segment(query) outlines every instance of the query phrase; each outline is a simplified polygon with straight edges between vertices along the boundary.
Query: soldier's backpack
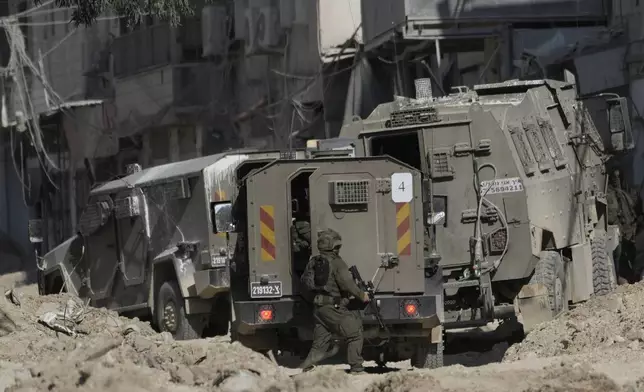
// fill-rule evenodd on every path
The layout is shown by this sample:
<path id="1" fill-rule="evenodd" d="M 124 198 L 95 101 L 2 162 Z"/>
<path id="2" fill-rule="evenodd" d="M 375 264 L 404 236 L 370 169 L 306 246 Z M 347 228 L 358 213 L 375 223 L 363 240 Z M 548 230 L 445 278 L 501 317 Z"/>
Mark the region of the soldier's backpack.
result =
<path id="1" fill-rule="evenodd" d="M 306 297 L 312 297 L 316 294 L 325 292 L 327 283 L 330 277 L 330 264 L 326 257 L 324 257 L 319 255 L 311 257 L 300 279 L 302 291 L 306 294 Z"/>

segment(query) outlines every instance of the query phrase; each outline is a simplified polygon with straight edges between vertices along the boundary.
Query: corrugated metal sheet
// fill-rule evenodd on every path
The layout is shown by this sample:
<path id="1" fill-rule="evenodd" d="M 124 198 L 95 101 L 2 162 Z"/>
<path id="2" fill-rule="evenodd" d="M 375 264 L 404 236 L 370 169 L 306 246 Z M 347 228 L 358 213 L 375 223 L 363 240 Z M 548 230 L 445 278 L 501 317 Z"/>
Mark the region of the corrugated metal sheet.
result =
<path id="1" fill-rule="evenodd" d="M 146 184 L 150 184 L 163 179 L 186 176 L 200 172 L 207 167 L 214 164 L 228 154 L 222 153 L 183 161 L 166 164 L 149 168 L 132 174 L 116 180 L 111 181 L 100 186 L 92 191 L 91 195 L 110 193 L 123 188 L 130 188 Z"/>
<path id="2" fill-rule="evenodd" d="M 70 109 L 80 107 L 87 107 L 101 105 L 106 101 L 102 100 L 94 99 L 95 100 L 90 100 L 70 101 L 54 107 L 50 107 L 48 111 L 39 114 L 39 117 L 44 117 L 51 116 L 59 112 L 64 109 Z M 11 118 L 9 122 L 4 126 L 11 127 L 16 126 L 18 123 L 15 118 Z M 28 115 L 24 117 L 26 121 L 30 121 L 34 119 Z"/>
<path id="3" fill-rule="evenodd" d="M 82 107 L 86 107 L 95 106 L 103 104 L 106 100 L 96 99 L 90 99 L 92 100 L 87 100 L 69 101 L 57 106 L 51 107 L 49 111 L 42 114 L 48 116 L 49 116 L 54 114 L 64 109 L 68 109 Z"/>
<path id="4" fill-rule="evenodd" d="M 528 52 L 533 55 L 543 58 L 550 58 L 555 55 L 570 51 L 579 42 L 583 41 L 588 37 L 597 35 L 605 28 L 601 27 L 572 27 L 570 28 L 536 29 L 517 29 L 512 31 L 512 41 L 513 51 L 515 59 L 519 59 L 523 52 Z"/>
<path id="5" fill-rule="evenodd" d="M 577 82 L 582 95 L 589 94 L 621 86 L 627 83 L 623 74 L 626 46 L 620 47 L 586 55 L 575 58 L 574 62 L 577 73 Z M 600 63 L 600 68 L 597 67 Z"/>

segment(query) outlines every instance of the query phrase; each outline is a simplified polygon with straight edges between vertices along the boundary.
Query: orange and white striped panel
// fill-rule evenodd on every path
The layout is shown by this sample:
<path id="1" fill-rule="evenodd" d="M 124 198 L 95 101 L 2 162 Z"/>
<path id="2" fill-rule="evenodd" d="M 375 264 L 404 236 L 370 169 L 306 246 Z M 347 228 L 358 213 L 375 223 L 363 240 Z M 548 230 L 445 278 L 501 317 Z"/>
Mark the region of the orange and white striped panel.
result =
<path id="1" fill-rule="evenodd" d="M 396 203 L 396 214 L 397 236 L 397 252 L 399 256 L 411 256 L 411 232 L 410 203 Z"/>
<path id="2" fill-rule="evenodd" d="M 274 205 L 260 205 L 260 226 L 261 248 L 261 261 L 274 261 L 276 256 L 276 241 L 275 232 L 274 209 Z"/>

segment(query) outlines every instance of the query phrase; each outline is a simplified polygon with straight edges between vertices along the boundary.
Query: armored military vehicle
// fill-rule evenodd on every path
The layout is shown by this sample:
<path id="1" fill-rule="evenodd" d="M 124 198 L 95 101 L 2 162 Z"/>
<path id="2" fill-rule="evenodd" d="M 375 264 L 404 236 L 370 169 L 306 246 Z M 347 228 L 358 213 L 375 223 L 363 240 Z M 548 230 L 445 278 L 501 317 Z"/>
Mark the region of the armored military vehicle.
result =
<path id="1" fill-rule="evenodd" d="M 236 234 L 227 230 L 224 222 L 231 213 L 229 204 L 236 196 L 238 180 L 250 172 L 282 156 L 280 152 L 263 152 L 241 150 L 152 167 L 97 186 L 91 191 L 87 205 L 78 222 L 78 234 L 64 242 L 43 257 L 41 268 L 41 291 L 46 294 L 66 291 L 90 299 L 93 306 L 111 308 L 128 315 L 152 315 L 154 323 L 162 330 L 170 331 L 178 339 L 196 338 L 204 333 L 213 334 L 227 332 L 229 316 L 228 295 L 230 283 L 228 261 L 236 242 Z"/>
<path id="2" fill-rule="evenodd" d="M 442 266 L 445 294 L 445 328 L 462 328 L 515 317 L 517 308 L 523 317 L 525 330 L 552 317 L 574 303 L 609 292 L 616 285 L 611 253 L 616 246 L 615 229 L 606 223 L 606 159 L 632 148 L 633 142 L 627 104 L 624 98 L 612 96 L 577 97 L 575 84 L 549 80 L 513 81 L 475 86 L 471 89 L 460 87 L 447 97 L 431 97 L 428 80 L 416 80 L 417 99 L 399 98 L 392 102 L 379 105 L 367 119 L 356 118 L 344 125 L 338 139 L 309 141 L 309 154 L 343 150 L 354 156 L 392 156 L 424 173 L 424 195 L 428 200 L 430 235 L 427 262 Z M 401 180 L 392 182 L 392 189 L 403 189 L 405 184 Z"/>
<path id="3" fill-rule="evenodd" d="M 310 256 L 318 253 L 314 245 L 309 248 L 307 254 L 294 257 L 291 227 L 295 218 L 307 220 L 311 228 L 311 243 L 315 245 L 318 229 L 332 228 L 343 236 L 342 257 L 374 286 L 373 304 L 362 310 L 365 327 L 364 358 L 384 362 L 411 358 L 417 367 L 436 367 L 442 365 L 442 274 L 437 266 L 427 268 L 424 261 L 424 236 L 426 215 L 422 198 L 420 171 L 391 157 L 353 159 L 348 157 L 319 157 L 315 159 L 281 159 L 275 154 L 229 153 L 150 168 L 98 187 L 92 191 L 87 209 L 81 218 L 80 233 L 44 257 L 46 292 L 56 292 L 64 281 L 68 290 L 90 298 L 95 305 L 112 308 L 124 313 L 151 313 L 159 329 L 170 332 L 178 339 L 197 338 L 209 329 L 221 333 L 226 332 L 230 320 L 232 338 L 257 351 L 278 350 L 306 354 L 308 347 L 303 342 L 312 340 L 312 309 L 300 294 L 299 279 Z"/>

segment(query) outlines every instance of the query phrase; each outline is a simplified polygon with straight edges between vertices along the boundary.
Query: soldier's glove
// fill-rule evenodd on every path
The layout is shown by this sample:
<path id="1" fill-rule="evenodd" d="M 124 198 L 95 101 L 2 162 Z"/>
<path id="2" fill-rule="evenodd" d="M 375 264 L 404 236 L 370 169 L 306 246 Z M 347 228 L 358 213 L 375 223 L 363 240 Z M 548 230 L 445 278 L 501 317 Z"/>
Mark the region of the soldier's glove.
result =
<path id="1" fill-rule="evenodd" d="M 364 303 L 366 303 L 370 302 L 370 298 L 368 293 L 367 292 L 363 292 L 362 297 L 363 298 L 361 298 Z"/>

